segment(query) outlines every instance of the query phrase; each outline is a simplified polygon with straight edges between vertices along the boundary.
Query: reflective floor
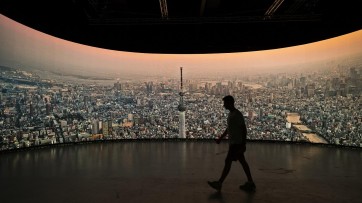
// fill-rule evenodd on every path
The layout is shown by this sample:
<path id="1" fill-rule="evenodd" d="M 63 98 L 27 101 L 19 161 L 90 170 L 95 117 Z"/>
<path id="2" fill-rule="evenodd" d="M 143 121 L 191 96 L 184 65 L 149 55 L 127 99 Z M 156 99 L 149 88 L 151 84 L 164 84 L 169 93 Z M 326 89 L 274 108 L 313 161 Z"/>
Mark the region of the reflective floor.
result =
<path id="1" fill-rule="evenodd" d="M 207 180 L 217 180 L 221 174 L 228 145 L 224 142 L 218 145 L 211 141 L 174 141 L 144 141 L 142 142 L 123 142 L 84 144 L 6 153 L 0 154 L 0 202 L 6 203 L 11 202 L 100 202 L 104 203 L 113 202 L 120 202 L 124 203 L 133 202 L 177 203 L 193 202 L 197 203 L 208 202 L 223 202 L 228 203 L 239 202 L 290 202 L 297 203 L 302 202 L 325 203 L 362 202 L 362 149 L 339 148 L 317 145 L 299 144 L 255 142 L 248 143 L 246 155 L 258 190 L 253 195 L 239 190 L 238 186 L 247 180 L 240 164 L 234 161 L 229 175 L 225 181 L 221 193 L 217 193 L 207 185 Z"/>

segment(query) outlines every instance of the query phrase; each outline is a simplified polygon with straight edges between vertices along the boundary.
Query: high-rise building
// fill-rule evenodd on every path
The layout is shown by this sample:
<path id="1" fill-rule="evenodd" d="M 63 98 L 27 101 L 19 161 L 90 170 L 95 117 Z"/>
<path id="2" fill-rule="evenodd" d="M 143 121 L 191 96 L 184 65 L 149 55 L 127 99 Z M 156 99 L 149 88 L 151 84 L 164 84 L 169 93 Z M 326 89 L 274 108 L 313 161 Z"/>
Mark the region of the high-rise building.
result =
<path id="1" fill-rule="evenodd" d="M 190 83 L 189 86 L 189 91 L 192 92 L 196 92 L 197 90 L 197 83 Z"/>
<path id="2" fill-rule="evenodd" d="M 97 119 L 95 119 L 94 121 L 93 119 L 92 126 L 92 134 L 98 134 L 99 130 L 99 125 L 98 127 L 99 124 Z"/>
<path id="3" fill-rule="evenodd" d="M 183 89 L 182 70 L 182 67 L 180 67 L 181 75 L 181 79 L 180 94 L 179 92 L 180 97 L 180 101 L 178 106 L 179 114 L 179 138 L 186 138 L 185 121 L 185 111 L 186 109 L 184 105 L 183 98 L 184 94 Z"/>
<path id="4" fill-rule="evenodd" d="M 131 122 L 133 121 L 133 114 L 129 113 L 131 114 L 128 114 L 128 121 Z"/>
<path id="5" fill-rule="evenodd" d="M 249 110 L 248 115 L 249 120 L 252 121 L 253 121 L 254 117 L 254 112 L 251 110 Z"/>
<path id="6" fill-rule="evenodd" d="M 29 106 L 30 109 L 29 110 L 30 116 L 33 116 L 34 112 L 34 107 L 32 101 Z"/>
<path id="7" fill-rule="evenodd" d="M 308 97 L 310 97 L 314 96 L 315 92 L 315 85 L 313 82 L 312 84 L 308 84 L 306 87 L 306 93 Z"/>
<path id="8" fill-rule="evenodd" d="M 263 117 L 263 109 L 261 107 L 259 110 L 259 119 L 261 120 Z"/>
<path id="9" fill-rule="evenodd" d="M 52 108 L 50 103 L 46 103 L 46 114 L 49 115 L 50 115 L 50 114 L 52 110 L 51 108 Z"/>
<path id="10" fill-rule="evenodd" d="M 103 125 L 102 128 L 102 132 L 104 136 L 108 136 L 112 135 L 112 122 L 111 120 L 107 120 L 103 122 L 102 125 Z"/>
<path id="11" fill-rule="evenodd" d="M 86 95 L 84 96 L 83 97 L 84 106 L 87 106 L 88 100 L 89 102 L 89 97 Z"/>
<path id="12" fill-rule="evenodd" d="M 332 87 L 334 90 L 338 90 L 340 85 L 340 79 L 338 78 L 333 78 L 332 81 Z"/>
<path id="13" fill-rule="evenodd" d="M 300 79 L 300 83 L 302 87 L 305 87 L 306 85 L 306 77 L 302 76 Z"/>
<path id="14" fill-rule="evenodd" d="M 208 92 L 211 90 L 211 86 L 212 84 L 208 82 L 206 82 L 205 85 L 205 91 Z"/>
<path id="15" fill-rule="evenodd" d="M 147 93 L 151 93 L 153 90 L 153 82 L 145 82 L 146 87 L 146 91 Z"/>
<path id="16" fill-rule="evenodd" d="M 123 90 L 122 89 L 122 86 L 120 82 L 119 81 L 118 79 L 116 83 L 114 83 L 114 88 L 119 91 Z"/>
<path id="17" fill-rule="evenodd" d="M 358 73 L 356 68 L 352 67 L 354 68 L 350 68 L 350 77 L 353 79 L 358 79 L 359 77 Z"/>

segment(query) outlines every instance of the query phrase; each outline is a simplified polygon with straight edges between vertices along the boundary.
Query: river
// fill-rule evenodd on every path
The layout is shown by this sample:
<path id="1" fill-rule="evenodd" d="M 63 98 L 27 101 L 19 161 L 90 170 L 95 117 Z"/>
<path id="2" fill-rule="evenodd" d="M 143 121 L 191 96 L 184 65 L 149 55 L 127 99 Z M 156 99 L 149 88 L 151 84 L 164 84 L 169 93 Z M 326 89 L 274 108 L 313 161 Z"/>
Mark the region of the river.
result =
<path id="1" fill-rule="evenodd" d="M 327 144 L 328 142 L 322 137 L 316 134 L 317 133 L 312 133 L 312 130 L 305 125 L 300 121 L 300 115 L 297 113 L 287 113 L 287 122 L 291 123 L 293 128 L 294 128 L 304 136 L 311 142 L 314 143 L 322 143 Z"/>

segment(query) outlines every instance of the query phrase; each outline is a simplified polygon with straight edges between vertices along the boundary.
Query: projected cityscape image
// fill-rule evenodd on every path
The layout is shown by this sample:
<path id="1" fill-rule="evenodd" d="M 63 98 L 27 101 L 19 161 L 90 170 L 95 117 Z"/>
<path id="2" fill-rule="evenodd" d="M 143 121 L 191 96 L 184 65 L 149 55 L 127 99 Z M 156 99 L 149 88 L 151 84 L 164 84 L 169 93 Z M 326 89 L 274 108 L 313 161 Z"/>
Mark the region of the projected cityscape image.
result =
<path id="1" fill-rule="evenodd" d="M 180 123 L 179 114 L 180 90 L 183 94 L 186 139 L 214 139 L 220 135 L 225 127 L 227 114 L 222 105 L 222 98 L 226 95 L 233 95 L 236 99 L 236 107 L 242 111 L 247 122 L 248 139 L 255 140 L 316 143 L 355 147 L 362 147 L 362 48 L 362 31 L 310 44 L 274 50 L 241 53 L 219 54 L 168 55 L 132 53 L 100 49 L 73 43 L 49 36 L 21 25 L 1 15 L 0 20 L 0 42 L 3 44 L 0 49 L 0 150 L 4 151 L 14 149 L 46 145 L 100 140 L 151 139 L 185 139 L 179 136 Z M 183 87 L 181 91 L 180 67 L 183 67 Z"/>

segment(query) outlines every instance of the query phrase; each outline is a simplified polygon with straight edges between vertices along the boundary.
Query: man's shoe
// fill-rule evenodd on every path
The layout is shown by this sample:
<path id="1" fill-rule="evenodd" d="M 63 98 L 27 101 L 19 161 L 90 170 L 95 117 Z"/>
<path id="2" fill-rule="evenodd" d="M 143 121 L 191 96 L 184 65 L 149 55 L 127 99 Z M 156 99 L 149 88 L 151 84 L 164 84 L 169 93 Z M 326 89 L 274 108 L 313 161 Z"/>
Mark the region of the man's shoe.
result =
<path id="1" fill-rule="evenodd" d="M 256 188 L 256 187 L 255 183 L 251 182 L 246 182 L 246 183 L 242 185 L 241 184 L 239 188 L 242 190 L 246 191 L 247 192 L 255 192 Z"/>
<path id="2" fill-rule="evenodd" d="M 218 181 L 208 181 L 208 184 L 213 188 L 218 191 L 220 191 L 222 187 L 222 184 Z"/>

